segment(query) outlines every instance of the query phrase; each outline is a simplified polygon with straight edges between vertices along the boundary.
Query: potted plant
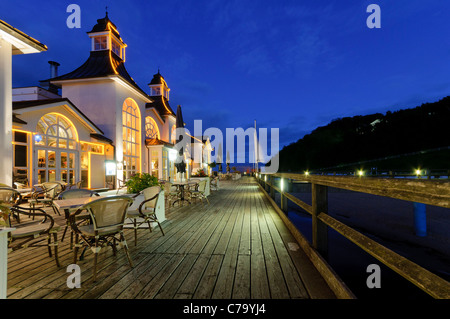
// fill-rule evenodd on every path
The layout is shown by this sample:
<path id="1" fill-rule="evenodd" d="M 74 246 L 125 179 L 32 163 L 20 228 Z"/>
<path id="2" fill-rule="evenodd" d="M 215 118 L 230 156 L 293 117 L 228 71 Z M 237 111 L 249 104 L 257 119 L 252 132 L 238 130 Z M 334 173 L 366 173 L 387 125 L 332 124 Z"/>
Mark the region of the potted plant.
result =
<path id="1" fill-rule="evenodd" d="M 152 186 L 160 186 L 160 184 L 157 178 L 147 173 L 140 173 L 133 175 L 130 179 L 125 182 L 125 184 L 127 187 L 127 193 L 132 194 L 136 194 L 145 189 Z"/>

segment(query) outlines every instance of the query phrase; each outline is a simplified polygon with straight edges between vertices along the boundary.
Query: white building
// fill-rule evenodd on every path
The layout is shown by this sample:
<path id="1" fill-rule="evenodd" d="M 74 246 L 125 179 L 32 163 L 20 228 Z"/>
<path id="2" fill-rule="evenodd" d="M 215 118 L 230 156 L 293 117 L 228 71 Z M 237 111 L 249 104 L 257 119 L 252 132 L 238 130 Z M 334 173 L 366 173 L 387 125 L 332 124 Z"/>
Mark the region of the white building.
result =
<path id="1" fill-rule="evenodd" d="M 112 23 L 106 13 L 105 18 L 97 20 L 97 24 L 87 33 L 90 39 L 90 54 L 85 63 L 71 72 L 58 76 L 56 71 L 58 64 L 50 61 L 55 69 L 52 78 L 41 81 L 42 87 L 17 88 L 13 90 L 14 138 L 13 166 L 14 180 L 25 181 L 32 185 L 46 181 L 61 180 L 71 183 L 83 180 L 83 187 L 90 188 L 111 187 L 137 173 L 149 173 L 161 179 L 167 180 L 176 178 L 174 162 L 177 153 L 173 150 L 176 116 L 169 103 L 169 88 L 164 78 L 159 71 L 154 75 L 145 91 L 136 84 L 125 68 L 127 46 L 121 38 L 116 26 Z M 207 152 L 210 147 L 203 147 Z M 12 112 L 9 118 L 13 118 Z"/>
<path id="2" fill-rule="evenodd" d="M 0 128 L 0 183 L 8 185 L 12 185 L 13 177 L 11 168 L 13 165 L 13 159 L 11 155 L 13 152 L 12 139 L 13 141 L 13 135 L 12 88 L 12 55 L 34 53 L 46 51 L 47 47 L 43 44 L 1 20 L 0 21 Z"/>

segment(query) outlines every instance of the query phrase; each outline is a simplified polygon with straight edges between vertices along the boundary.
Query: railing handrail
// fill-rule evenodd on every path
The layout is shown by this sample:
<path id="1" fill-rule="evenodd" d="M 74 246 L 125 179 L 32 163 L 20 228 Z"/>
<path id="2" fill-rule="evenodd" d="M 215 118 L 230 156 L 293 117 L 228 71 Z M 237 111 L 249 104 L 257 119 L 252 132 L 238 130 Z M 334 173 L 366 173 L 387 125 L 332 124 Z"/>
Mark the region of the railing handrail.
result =
<path id="1" fill-rule="evenodd" d="M 287 210 L 287 198 L 313 216 L 313 247 L 320 252 L 327 240 L 326 230 L 323 226 L 330 227 L 365 251 L 433 297 L 445 299 L 450 299 L 450 283 L 442 278 L 398 254 L 332 217 L 327 214 L 327 187 L 332 187 L 405 200 L 449 208 L 450 204 L 450 182 L 438 180 L 399 180 L 380 178 L 322 176 L 286 173 L 279 173 L 275 174 L 265 174 L 265 179 L 258 175 L 259 180 L 269 187 L 272 198 L 275 190 L 282 195 L 281 201 L 282 209 Z M 273 184 L 273 177 L 307 182 L 312 184 L 312 206 L 306 203 Z"/>
<path id="2" fill-rule="evenodd" d="M 450 181 L 445 180 L 409 179 L 370 178 L 364 177 L 342 176 L 330 176 L 283 173 L 277 173 L 270 176 L 308 182 L 314 184 L 360 192 L 409 201 L 447 208 L 450 208 Z"/>

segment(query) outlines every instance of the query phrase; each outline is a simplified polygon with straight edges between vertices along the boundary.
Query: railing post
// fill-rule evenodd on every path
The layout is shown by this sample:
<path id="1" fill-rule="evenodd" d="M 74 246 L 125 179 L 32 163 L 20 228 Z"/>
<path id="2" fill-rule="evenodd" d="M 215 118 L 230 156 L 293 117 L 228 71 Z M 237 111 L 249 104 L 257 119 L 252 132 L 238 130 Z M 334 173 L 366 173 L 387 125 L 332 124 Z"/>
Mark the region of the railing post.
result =
<path id="1" fill-rule="evenodd" d="M 0 229 L 0 299 L 6 299 L 7 295 L 7 273 L 8 253 L 8 233 L 14 230 L 15 229 L 9 228 L 2 228 L 4 229 Z"/>
<path id="2" fill-rule="evenodd" d="M 284 194 L 285 192 L 289 192 L 289 184 L 284 182 L 283 178 L 281 178 L 280 181 L 280 191 L 281 189 L 280 195 L 281 199 L 280 203 L 281 207 L 280 207 L 283 212 L 287 214 L 288 212 L 288 202 L 287 198 Z"/>
<path id="3" fill-rule="evenodd" d="M 275 191 L 273 185 L 274 187 L 274 182 L 275 178 L 272 174 L 270 177 L 270 197 L 273 199 L 275 199 Z"/>
<path id="4" fill-rule="evenodd" d="M 421 237 L 425 237 L 427 234 L 426 212 L 426 205 L 422 203 L 419 203 L 415 202 L 414 205 L 414 212 L 415 228 L 415 232 L 417 236 Z"/>
<path id="5" fill-rule="evenodd" d="M 312 236 L 313 246 L 326 260 L 328 256 L 328 230 L 327 225 L 320 221 L 317 216 L 321 213 L 328 213 L 328 192 L 327 186 L 320 185 L 316 184 L 312 184 Z"/>

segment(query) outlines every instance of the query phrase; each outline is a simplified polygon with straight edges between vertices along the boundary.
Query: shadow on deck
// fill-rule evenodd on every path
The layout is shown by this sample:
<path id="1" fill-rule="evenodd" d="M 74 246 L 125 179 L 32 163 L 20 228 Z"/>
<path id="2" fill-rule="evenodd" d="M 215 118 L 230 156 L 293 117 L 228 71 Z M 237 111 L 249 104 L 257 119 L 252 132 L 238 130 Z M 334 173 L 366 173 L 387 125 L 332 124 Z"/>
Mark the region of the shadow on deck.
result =
<path id="1" fill-rule="evenodd" d="M 68 289 L 66 267 L 73 262 L 68 238 L 59 245 L 59 256 L 61 267 L 57 268 L 53 259 L 49 258 L 46 247 L 27 248 L 10 253 L 8 260 L 8 298 L 89 299 L 151 299 L 155 298 L 172 299 L 235 299 L 332 299 L 337 298 L 303 251 L 252 178 L 243 178 L 237 181 L 221 181 L 221 190 L 212 192 L 209 198 L 210 205 L 198 203 L 166 209 L 167 220 L 163 222 L 165 237 L 156 227 L 151 234 L 146 228 L 138 231 L 138 241 L 136 247 L 132 231 L 126 229 L 125 233 L 135 268 L 130 267 L 121 248 L 114 257 L 111 249 L 103 249 L 99 256 L 97 282 L 92 282 L 93 255 L 88 251 L 84 260 L 78 263 L 81 269 L 81 288 Z M 65 225 L 62 218 L 58 216 L 57 221 L 60 225 Z"/>

